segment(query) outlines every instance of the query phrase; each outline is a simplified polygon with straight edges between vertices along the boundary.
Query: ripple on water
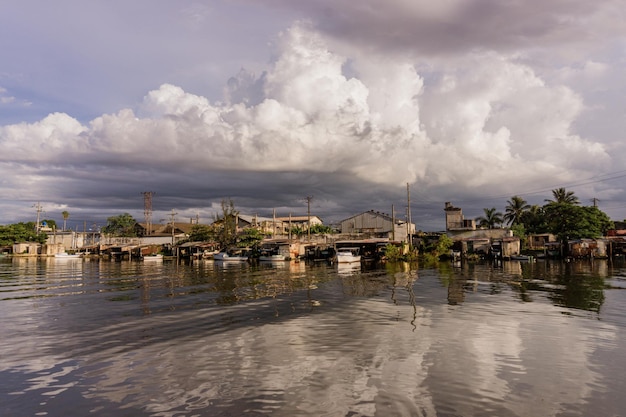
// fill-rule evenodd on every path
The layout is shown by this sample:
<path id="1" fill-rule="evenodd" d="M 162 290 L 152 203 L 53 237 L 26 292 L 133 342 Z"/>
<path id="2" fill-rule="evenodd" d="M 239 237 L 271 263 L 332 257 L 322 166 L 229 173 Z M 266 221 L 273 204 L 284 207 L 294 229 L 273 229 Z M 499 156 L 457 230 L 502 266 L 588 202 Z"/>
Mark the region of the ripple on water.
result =
<path id="1" fill-rule="evenodd" d="M 626 407 L 619 387 L 624 386 L 624 317 L 625 293 L 617 289 L 603 289 L 604 298 L 597 298 L 597 278 L 563 279 L 515 269 L 501 270 L 479 265 L 457 270 L 442 264 L 439 269 L 367 268 L 346 272 L 330 266 L 290 266 L 272 268 L 249 265 L 227 268 L 208 263 L 190 266 L 166 263 L 151 268 L 139 263 L 106 263 L 84 262 L 80 266 L 24 263 L 12 277 L 0 273 L 0 291 L 8 289 L 0 307 L 9 326 L 0 327 L 0 385 L 13 395 L 0 394 L 2 406 L 18 415 L 63 414 L 157 416 L 198 415 L 346 416 L 615 415 Z M 599 311 L 584 308 L 601 302 Z"/>

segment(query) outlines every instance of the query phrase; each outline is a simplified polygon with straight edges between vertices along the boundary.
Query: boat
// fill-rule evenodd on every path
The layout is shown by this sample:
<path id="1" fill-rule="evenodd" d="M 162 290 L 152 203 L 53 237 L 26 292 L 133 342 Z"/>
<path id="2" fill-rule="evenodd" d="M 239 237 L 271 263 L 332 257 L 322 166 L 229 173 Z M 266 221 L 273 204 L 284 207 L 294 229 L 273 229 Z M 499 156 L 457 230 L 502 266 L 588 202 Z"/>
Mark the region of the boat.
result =
<path id="1" fill-rule="evenodd" d="M 286 251 L 281 251 L 277 246 L 276 248 L 270 249 L 261 250 L 258 260 L 261 261 L 289 261 L 290 259 L 288 247 Z"/>
<path id="2" fill-rule="evenodd" d="M 342 263 L 361 262 L 361 256 L 359 253 L 359 248 L 355 247 L 346 247 L 342 248 L 338 248 L 336 252 L 336 259 L 337 263 Z"/>
<path id="3" fill-rule="evenodd" d="M 163 260 L 163 255 L 161 254 L 151 254 L 143 256 L 143 261 L 159 261 Z"/>
<path id="4" fill-rule="evenodd" d="M 227 252 L 220 252 L 213 255 L 213 259 L 219 261 L 225 261 L 244 262 L 248 260 L 248 256 L 246 256 L 242 254 L 230 254 Z"/>
<path id="5" fill-rule="evenodd" d="M 532 260 L 532 257 L 527 255 L 511 255 L 510 258 L 510 260 L 527 261 Z"/>
<path id="6" fill-rule="evenodd" d="M 79 253 L 70 254 L 66 252 L 61 252 L 63 253 L 59 253 L 55 254 L 55 258 L 62 259 L 76 259 L 81 258 L 82 255 Z"/>

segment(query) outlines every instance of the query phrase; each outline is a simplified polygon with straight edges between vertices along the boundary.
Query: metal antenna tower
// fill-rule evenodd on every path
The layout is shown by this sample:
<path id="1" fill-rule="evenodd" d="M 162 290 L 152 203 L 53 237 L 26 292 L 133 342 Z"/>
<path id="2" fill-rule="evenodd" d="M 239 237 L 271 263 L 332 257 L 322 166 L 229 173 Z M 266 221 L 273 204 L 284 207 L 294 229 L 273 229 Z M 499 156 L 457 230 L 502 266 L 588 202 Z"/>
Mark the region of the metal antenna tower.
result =
<path id="1" fill-rule="evenodd" d="M 152 231 L 152 198 L 155 192 L 149 191 L 140 193 L 144 196 L 144 215 L 146 226 L 146 235 L 150 235 Z"/>

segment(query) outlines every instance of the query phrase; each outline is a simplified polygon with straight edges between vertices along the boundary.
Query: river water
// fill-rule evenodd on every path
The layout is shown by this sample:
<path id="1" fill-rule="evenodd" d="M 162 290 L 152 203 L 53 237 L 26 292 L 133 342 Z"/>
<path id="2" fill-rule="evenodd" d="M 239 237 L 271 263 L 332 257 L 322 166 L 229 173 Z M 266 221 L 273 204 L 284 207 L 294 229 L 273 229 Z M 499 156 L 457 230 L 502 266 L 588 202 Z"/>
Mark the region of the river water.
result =
<path id="1" fill-rule="evenodd" d="M 555 261 L 420 265 L 399 263 L 348 267 L 300 262 L 225 264 L 208 260 L 181 265 L 170 261 L 156 262 L 0 258 L 0 416 L 524 416 L 626 416 L 626 265 L 602 260 L 563 263 Z"/>

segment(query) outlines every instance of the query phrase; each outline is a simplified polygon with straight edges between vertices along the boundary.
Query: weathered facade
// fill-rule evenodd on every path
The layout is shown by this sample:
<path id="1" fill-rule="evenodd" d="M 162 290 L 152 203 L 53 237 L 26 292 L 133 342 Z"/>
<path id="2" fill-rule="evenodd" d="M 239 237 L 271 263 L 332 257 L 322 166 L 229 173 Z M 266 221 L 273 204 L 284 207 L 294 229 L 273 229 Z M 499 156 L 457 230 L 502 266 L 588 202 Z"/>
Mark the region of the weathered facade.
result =
<path id="1" fill-rule="evenodd" d="M 340 227 L 341 233 L 345 235 L 358 235 L 364 237 L 372 237 L 387 238 L 396 241 L 407 241 L 407 237 L 415 234 L 415 225 L 394 218 L 386 214 L 371 210 L 340 221 Z"/>
<path id="2" fill-rule="evenodd" d="M 462 212 L 462 208 L 454 207 L 450 202 L 446 202 L 444 208 L 446 219 L 446 232 L 451 233 L 464 232 L 470 230 L 476 230 L 476 224 L 475 220 L 471 219 L 465 219 Z"/>
<path id="3" fill-rule="evenodd" d="M 297 227 L 306 228 L 309 223 L 312 226 L 319 225 L 323 225 L 322 219 L 314 215 L 309 216 L 288 216 L 276 217 L 276 219 L 281 221 L 287 227 Z"/>
<path id="4" fill-rule="evenodd" d="M 575 240 L 568 241 L 568 250 L 569 256 L 576 258 L 604 258 L 608 257 L 608 249 L 609 247 L 608 240 L 602 239 L 579 239 Z"/>
<path id="5" fill-rule="evenodd" d="M 543 250 L 546 246 L 546 244 L 556 242 L 556 236 L 549 233 L 543 234 L 533 234 L 528 236 L 527 241 L 527 245 L 529 250 Z"/>
<path id="6" fill-rule="evenodd" d="M 22 242 L 14 244 L 12 249 L 14 254 L 33 255 L 38 255 L 41 247 L 40 243 L 30 242 Z"/>
<path id="7" fill-rule="evenodd" d="M 454 241 L 453 251 L 463 257 L 471 255 L 489 256 L 499 258 L 507 258 L 515 255 L 519 255 L 521 251 L 521 242 L 518 237 L 514 237 L 511 230 L 502 228 L 492 229 L 477 229 L 475 220 L 469 220 L 464 218 L 461 208 L 455 207 L 450 203 L 446 201 L 444 210 L 446 217 L 446 234 Z"/>

